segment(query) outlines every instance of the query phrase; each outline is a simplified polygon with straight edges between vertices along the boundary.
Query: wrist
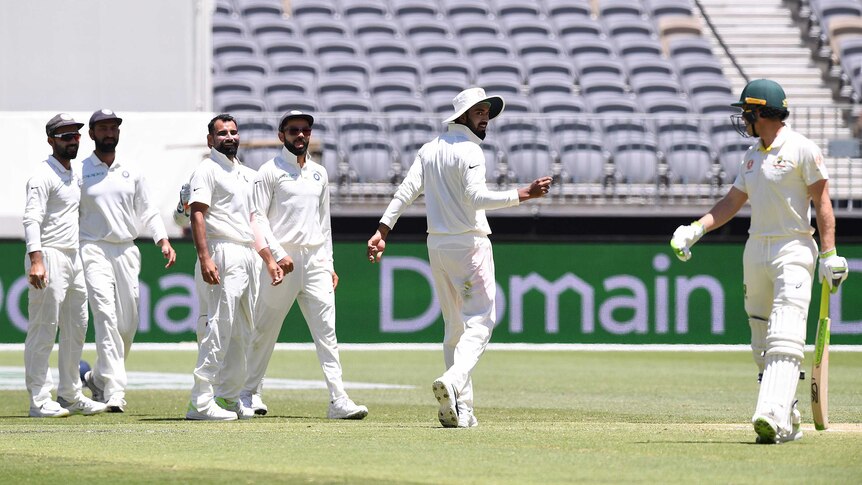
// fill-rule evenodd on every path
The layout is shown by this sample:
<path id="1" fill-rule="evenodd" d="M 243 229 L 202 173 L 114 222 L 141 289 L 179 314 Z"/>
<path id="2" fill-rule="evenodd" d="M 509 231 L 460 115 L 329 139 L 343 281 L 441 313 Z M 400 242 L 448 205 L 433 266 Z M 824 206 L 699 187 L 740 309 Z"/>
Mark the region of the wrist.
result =
<path id="1" fill-rule="evenodd" d="M 831 249 L 823 251 L 820 252 L 820 257 L 823 258 L 827 258 L 833 256 L 837 256 L 837 248 L 831 248 Z"/>

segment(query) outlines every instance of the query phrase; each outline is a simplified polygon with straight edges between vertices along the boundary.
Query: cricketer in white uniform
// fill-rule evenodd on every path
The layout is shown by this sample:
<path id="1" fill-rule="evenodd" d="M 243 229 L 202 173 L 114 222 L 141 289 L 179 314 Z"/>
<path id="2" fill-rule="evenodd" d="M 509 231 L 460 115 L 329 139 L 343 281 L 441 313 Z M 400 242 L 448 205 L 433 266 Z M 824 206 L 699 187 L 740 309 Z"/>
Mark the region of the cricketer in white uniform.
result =
<path id="1" fill-rule="evenodd" d="M 368 257 L 371 262 L 378 262 L 385 248 L 385 239 L 405 209 L 421 194 L 425 194 L 428 230 L 427 244 L 434 283 L 445 323 L 444 340 L 444 360 L 447 371 L 431 385 L 439 406 L 438 418 L 444 427 L 472 427 L 478 424 L 473 411 L 472 372 L 487 345 L 496 322 L 495 301 L 496 285 L 492 249 L 488 236 L 491 232 L 484 210 L 516 206 L 522 201 L 547 195 L 552 179 L 548 177 L 539 178 L 526 187 L 504 191 L 487 190 L 484 153 L 479 145 L 484 138 L 488 121 L 498 116 L 504 108 L 504 100 L 498 96 L 487 96 L 482 88 L 469 88 L 458 94 L 453 101 L 455 113 L 443 122 L 449 124 L 446 132 L 423 146 L 381 219 L 378 230 L 368 242 Z"/>
<path id="2" fill-rule="evenodd" d="M 267 274 L 262 271 L 254 331 L 248 355 L 248 374 L 241 399 L 259 414 L 265 414 L 267 407 L 260 402 L 253 402 L 253 397 L 260 394 L 263 379 L 284 320 L 296 300 L 313 338 L 330 396 L 327 418 L 336 419 L 363 419 L 369 411 L 365 406 L 355 404 L 345 392 L 335 328 L 335 288 L 339 279 L 334 270 L 330 218 L 328 177 L 325 168 L 308 157 L 307 152 L 314 120 L 311 115 L 297 111 L 289 111 L 280 120 L 278 136 L 284 146 L 280 154 L 259 168 L 253 194 L 255 219 L 264 233 L 274 258 L 285 273 L 284 284 L 275 287 L 263 284 Z"/>
<path id="3" fill-rule="evenodd" d="M 166 269 L 174 264 L 176 255 L 168 240 L 167 232 L 158 210 L 151 199 L 147 183 L 142 173 L 134 165 L 116 159 L 116 147 L 119 141 L 121 119 L 113 111 L 103 109 L 93 113 L 89 121 L 89 136 L 94 140 L 96 148 L 93 154 L 82 162 L 81 172 L 83 181 L 80 211 L 80 250 L 95 329 L 97 359 L 92 369 L 85 374 L 84 383 L 92 392 L 95 400 L 107 403 L 109 412 L 124 412 L 127 381 L 125 363 L 139 323 L 139 277 L 141 266 L 140 252 L 134 242 L 138 234 L 138 221 L 144 223 L 167 261 Z"/>
<path id="4" fill-rule="evenodd" d="M 691 225 L 680 226 L 675 232 L 670 245 L 683 262 L 691 258 L 690 248 L 705 232 L 723 225 L 735 215 L 748 200 L 751 207 L 751 223 L 743 257 L 744 271 L 745 305 L 752 334 L 751 345 L 755 361 L 762 375 L 757 404 L 752 420 L 758 443 L 778 443 L 801 439 L 800 418 L 795 397 L 806 335 L 806 323 L 818 250 L 811 221 L 810 202 L 814 204 L 821 248 L 818 278 L 835 292 L 848 274 L 847 260 L 838 256 L 835 247 L 835 220 L 828 189 L 828 175 L 819 147 L 784 123 L 788 115 L 786 96 L 781 86 L 770 80 L 760 79 L 747 83 L 736 106 L 744 111 L 733 119 L 740 134 L 759 138 L 745 155 L 732 188 L 709 212 Z"/>
<path id="5" fill-rule="evenodd" d="M 198 257 L 195 273 L 206 285 L 204 289 L 207 306 L 207 322 L 201 338 L 191 397 L 186 418 L 193 420 L 231 420 L 254 417 L 253 411 L 243 406 L 239 398 L 246 375 L 246 348 L 254 320 L 254 308 L 258 290 L 260 264 L 255 253 L 255 232 L 252 227 L 251 192 L 256 173 L 244 165 L 235 157 L 239 146 L 239 135 L 235 119 L 226 113 L 215 117 L 208 126 L 208 144 L 212 148 L 210 158 L 201 162 L 191 177 L 191 196 L 190 201 L 192 234 Z M 281 282 L 280 270 L 274 261 L 267 261 L 274 285 Z"/>
<path id="6" fill-rule="evenodd" d="M 62 113 L 53 117 L 46 125 L 47 140 L 54 152 L 38 168 L 27 184 L 25 209 L 23 219 L 27 256 L 25 263 L 29 283 L 28 306 L 29 323 L 25 343 L 25 383 L 30 396 L 30 417 L 59 417 L 74 414 L 96 414 L 106 410 L 105 404 L 95 402 L 84 396 L 78 370 L 87 327 L 87 296 L 82 265 L 78 250 L 79 246 L 78 222 L 81 191 L 81 175 L 73 172 L 71 162 L 77 155 L 82 124 L 77 122 L 68 114 Z M 59 329 L 60 333 L 59 350 L 59 382 L 57 402 L 51 399 L 53 383 L 49 367 L 49 358 Z"/>

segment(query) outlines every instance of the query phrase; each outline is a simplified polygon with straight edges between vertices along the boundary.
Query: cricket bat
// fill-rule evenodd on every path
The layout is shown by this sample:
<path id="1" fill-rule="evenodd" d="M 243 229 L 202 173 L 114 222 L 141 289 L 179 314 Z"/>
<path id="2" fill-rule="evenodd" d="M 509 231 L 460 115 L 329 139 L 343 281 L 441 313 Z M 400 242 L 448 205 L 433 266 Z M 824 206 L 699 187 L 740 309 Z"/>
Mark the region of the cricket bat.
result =
<path id="1" fill-rule="evenodd" d="M 821 299 L 819 317 L 816 334 L 815 350 L 811 382 L 811 400 L 813 418 L 816 430 L 824 430 L 828 428 L 828 372 L 830 329 L 831 321 L 829 317 L 829 299 L 830 295 L 829 286 L 824 279 L 822 283 Z"/>

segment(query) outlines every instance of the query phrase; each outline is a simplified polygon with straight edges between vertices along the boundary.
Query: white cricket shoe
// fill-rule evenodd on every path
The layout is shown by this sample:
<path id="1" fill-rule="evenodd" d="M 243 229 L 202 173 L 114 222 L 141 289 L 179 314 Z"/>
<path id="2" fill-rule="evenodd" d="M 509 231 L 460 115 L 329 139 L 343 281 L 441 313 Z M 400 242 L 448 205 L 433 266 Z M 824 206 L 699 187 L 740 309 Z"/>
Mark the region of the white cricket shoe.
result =
<path id="1" fill-rule="evenodd" d="M 92 415 L 102 413 L 107 410 L 107 405 L 93 400 L 82 395 L 79 395 L 79 399 L 75 402 L 70 402 L 59 396 L 57 401 L 62 407 L 67 409 L 71 414 Z"/>
<path id="2" fill-rule="evenodd" d="M 217 405 L 213 400 L 202 410 L 198 410 L 190 400 L 186 417 L 187 420 L 218 421 L 227 421 L 238 420 L 237 413 L 223 409 Z"/>
<path id="3" fill-rule="evenodd" d="M 29 413 L 29 417 L 48 418 L 66 417 L 71 414 L 69 410 L 61 406 L 57 401 L 49 400 L 40 407 L 38 408 L 31 407 Z"/>
<path id="4" fill-rule="evenodd" d="M 235 401 L 219 397 L 215 397 L 216 404 L 223 409 L 234 412 L 239 419 L 252 419 L 255 415 L 254 411 L 249 407 L 245 406 L 241 399 Z"/>
<path id="5" fill-rule="evenodd" d="M 453 386 L 445 382 L 442 378 L 439 378 L 432 383 L 432 390 L 439 404 L 438 418 L 442 426 L 448 428 L 453 428 L 458 427 L 459 421 L 459 413 L 457 405 L 457 394 Z"/>
<path id="6" fill-rule="evenodd" d="M 99 387 L 95 382 L 93 372 L 92 370 L 85 372 L 82 382 L 91 392 L 92 394 L 92 400 L 100 402 L 104 402 L 105 400 L 103 389 Z"/>
<path id="7" fill-rule="evenodd" d="M 367 407 L 363 405 L 357 405 L 349 397 L 343 397 L 335 401 L 332 401 L 329 406 L 327 416 L 330 419 L 347 419 L 360 420 L 365 418 L 368 413 Z"/>
<path id="8" fill-rule="evenodd" d="M 471 413 L 461 413 L 458 418 L 458 428 L 470 428 L 478 426 L 478 421 L 475 416 Z"/>
<path id="9" fill-rule="evenodd" d="M 124 408 L 127 404 L 124 398 L 116 395 L 110 397 L 106 403 L 107 411 L 111 413 L 124 413 Z"/>
<path id="10" fill-rule="evenodd" d="M 795 401 L 791 414 L 791 429 L 789 433 L 785 431 L 779 430 L 777 425 L 772 417 L 768 416 L 758 416 L 754 418 L 753 423 L 755 431 L 758 436 L 755 443 L 762 444 L 779 444 L 794 441 L 801 440 L 803 436 L 801 428 L 801 414 L 798 410 Z"/>
<path id="11" fill-rule="evenodd" d="M 261 396 L 258 392 L 253 394 L 245 391 L 240 395 L 240 399 L 245 406 L 251 408 L 254 412 L 254 414 L 262 416 L 267 414 L 268 408 L 265 403 L 263 403 Z"/>

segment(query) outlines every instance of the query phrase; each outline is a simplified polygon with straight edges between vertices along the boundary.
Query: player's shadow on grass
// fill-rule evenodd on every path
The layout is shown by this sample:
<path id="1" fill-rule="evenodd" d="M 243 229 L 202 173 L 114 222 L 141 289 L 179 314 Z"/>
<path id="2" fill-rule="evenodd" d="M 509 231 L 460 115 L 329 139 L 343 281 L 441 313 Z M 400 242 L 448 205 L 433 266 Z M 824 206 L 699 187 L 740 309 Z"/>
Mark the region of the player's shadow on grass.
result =
<path id="1" fill-rule="evenodd" d="M 704 440 L 651 440 L 649 441 L 639 441 L 634 443 L 637 444 L 647 445 L 662 444 L 708 444 L 725 445 L 729 444 L 750 445 L 760 445 L 753 441 L 726 441 Z"/>

